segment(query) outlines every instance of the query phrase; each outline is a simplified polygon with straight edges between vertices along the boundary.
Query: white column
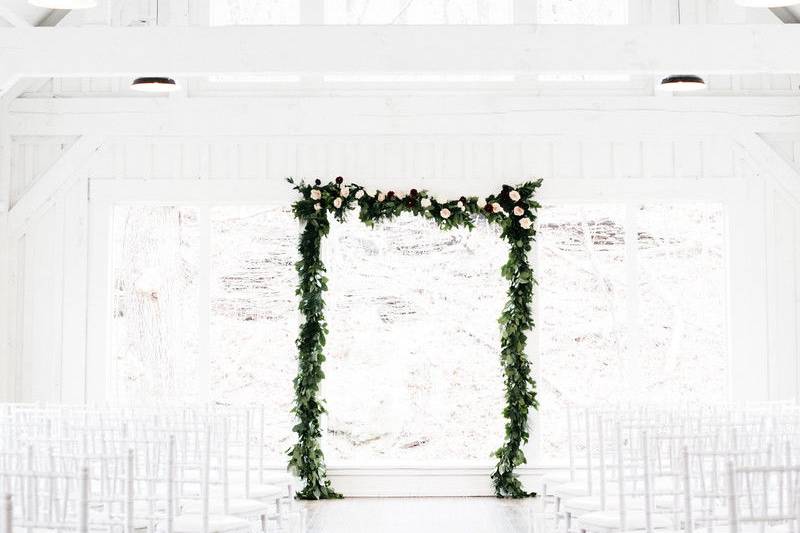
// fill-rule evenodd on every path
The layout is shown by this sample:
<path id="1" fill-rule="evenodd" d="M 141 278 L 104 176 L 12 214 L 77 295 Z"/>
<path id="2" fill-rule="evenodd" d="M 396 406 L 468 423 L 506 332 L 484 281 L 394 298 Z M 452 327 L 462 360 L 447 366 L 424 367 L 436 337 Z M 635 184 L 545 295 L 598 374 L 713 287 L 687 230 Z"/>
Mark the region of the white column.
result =
<path id="1" fill-rule="evenodd" d="M 729 337 L 731 400 L 737 401 L 769 399 L 768 374 L 768 314 L 767 303 L 765 184 L 763 178 L 754 175 L 746 181 L 745 190 L 728 205 L 727 243 L 729 260 L 728 283 L 728 307 L 729 311 L 728 332 Z"/>
<path id="2" fill-rule="evenodd" d="M 5 253 L 0 254 L 0 401 L 9 401 L 13 400 L 12 391 L 12 357 L 10 333 L 10 265 L 13 256 L 9 253 L 11 249 L 8 232 L 7 219 L 7 213 L 0 211 L 0 250 L 5 250 Z"/>
<path id="3" fill-rule="evenodd" d="M 106 400 L 108 391 L 108 362 L 112 359 L 110 336 L 111 302 L 110 292 L 112 267 L 110 249 L 113 210 L 110 202 L 103 200 L 90 200 L 89 209 L 89 234 L 87 288 L 88 307 L 87 314 L 87 344 L 85 353 L 73 353 L 71 364 L 78 368 L 85 368 L 84 401 L 95 403 Z"/>

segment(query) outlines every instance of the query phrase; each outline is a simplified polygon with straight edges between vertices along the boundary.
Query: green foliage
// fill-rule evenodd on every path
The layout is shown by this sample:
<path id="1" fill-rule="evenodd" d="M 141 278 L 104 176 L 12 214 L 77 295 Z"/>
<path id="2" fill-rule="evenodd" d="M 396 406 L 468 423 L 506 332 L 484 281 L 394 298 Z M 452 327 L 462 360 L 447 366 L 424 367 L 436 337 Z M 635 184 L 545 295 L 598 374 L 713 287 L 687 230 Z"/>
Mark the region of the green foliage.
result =
<path id="1" fill-rule="evenodd" d="M 535 219 L 539 205 L 533 198 L 542 180 L 530 181 L 515 187 L 504 185 L 500 193 L 485 198 L 467 197 L 447 201 L 430 196 L 428 192 L 413 190 L 401 196 L 392 191 L 368 191 L 355 184 L 345 184 L 341 177 L 326 184 L 295 182 L 290 178 L 290 182 L 303 197 L 293 204 L 294 216 L 305 224 L 299 244 L 300 260 L 296 265 L 300 280 L 297 293 L 300 297 L 299 307 L 304 317 L 296 343 L 298 350 L 298 374 L 294 380 L 295 402 L 292 411 L 298 422 L 293 428 L 299 440 L 288 452 L 290 469 L 304 481 L 305 486 L 296 496 L 302 499 L 326 499 L 343 497 L 333 490 L 327 477 L 323 453 L 320 446 L 320 418 L 325 411 L 324 402 L 319 396 L 319 386 L 323 378 L 324 348 L 328 331 L 325 319 L 323 294 L 327 289 L 325 267 L 320 258 L 321 239 L 327 235 L 330 227 L 329 214 L 337 221 L 343 221 L 348 211 L 359 207 L 359 220 L 371 227 L 377 222 L 391 219 L 406 211 L 431 219 L 445 230 L 460 227 L 474 228 L 474 217 L 481 216 L 501 227 L 501 237 L 510 244 L 508 260 L 500 272 L 509 281 L 508 300 L 498 321 L 501 326 L 501 363 L 503 367 L 506 405 L 502 413 L 506 419 L 504 443 L 494 454 L 498 461 L 492 477 L 497 497 L 519 498 L 536 495 L 525 491 L 513 469 L 526 462 L 522 447 L 529 439 L 528 417 L 530 409 L 538 409 L 536 387 L 525 351 L 528 333 L 534 326 L 531 307 L 535 280 L 528 258 L 535 235 Z"/>

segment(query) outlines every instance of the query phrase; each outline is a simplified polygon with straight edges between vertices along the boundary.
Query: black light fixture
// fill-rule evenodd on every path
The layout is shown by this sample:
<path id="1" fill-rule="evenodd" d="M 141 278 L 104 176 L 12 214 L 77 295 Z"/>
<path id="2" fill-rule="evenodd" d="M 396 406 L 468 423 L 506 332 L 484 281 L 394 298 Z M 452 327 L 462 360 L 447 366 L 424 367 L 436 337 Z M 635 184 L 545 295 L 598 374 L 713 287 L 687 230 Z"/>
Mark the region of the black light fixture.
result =
<path id="1" fill-rule="evenodd" d="M 687 74 L 682 74 L 680 75 L 671 75 L 662 79 L 660 85 L 660 89 L 675 92 L 687 92 L 701 90 L 706 88 L 706 85 L 703 79 L 699 76 Z"/>
<path id="2" fill-rule="evenodd" d="M 179 87 L 173 78 L 154 76 L 152 77 L 140 77 L 135 79 L 130 88 L 137 91 L 156 93 L 177 91 Z"/>

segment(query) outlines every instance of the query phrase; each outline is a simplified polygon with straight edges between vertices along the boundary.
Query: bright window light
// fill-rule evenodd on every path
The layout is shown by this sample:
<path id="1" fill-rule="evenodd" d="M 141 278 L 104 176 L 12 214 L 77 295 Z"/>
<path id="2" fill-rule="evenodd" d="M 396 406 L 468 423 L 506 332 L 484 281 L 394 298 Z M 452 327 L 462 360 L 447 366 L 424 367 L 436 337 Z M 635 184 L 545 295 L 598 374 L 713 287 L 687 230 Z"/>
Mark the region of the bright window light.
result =
<path id="1" fill-rule="evenodd" d="M 334 223 L 321 251 L 330 277 L 326 311 L 329 327 L 323 394 L 329 406 L 325 448 L 329 464 L 360 463 L 491 462 L 489 455 L 502 439 L 503 380 L 498 359 L 499 333 L 496 320 L 505 301 L 506 283 L 499 273 L 508 251 L 495 228 L 479 221 L 475 230 L 440 231 L 427 220 L 407 215 L 369 230 L 354 216 L 344 224 Z M 538 391 L 541 407 L 538 435 L 544 460 L 559 460 L 566 447 L 564 409 L 568 403 L 716 400 L 727 400 L 724 211 L 718 204 L 634 204 L 547 205 L 540 211 L 537 263 Z M 272 206 L 195 207 L 123 205 L 114 209 L 111 398 L 130 404 L 158 398 L 164 401 L 209 401 L 227 404 L 265 403 L 270 415 L 270 461 L 279 464 L 292 440 L 290 410 L 296 365 L 294 341 L 299 323 L 296 298 L 297 224 L 289 208 Z M 205 337 L 199 333 L 203 306 L 209 308 Z"/>
<path id="2" fill-rule="evenodd" d="M 324 0 L 325 24 L 509 24 L 513 22 L 513 2 L 509 0 L 460 0 L 456 2 L 445 0 Z"/>
<path id="3" fill-rule="evenodd" d="M 300 0 L 210 0 L 210 25 L 215 26 L 238 25 L 287 25 L 300 23 Z"/>
<path id="4" fill-rule="evenodd" d="M 496 75 L 478 74 L 375 74 L 373 75 L 328 75 L 324 76 L 324 81 L 330 83 L 469 83 L 492 82 L 514 82 L 515 76 L 511 74 L 498 74 Z"/>
<path id="5" fill-rule="evenodd" d="M 541 24 L 587 24 L 591 25 L 628 24 L 628 0 L 605 0 L 601 1 L 591 0 L 537 0 L 537 22 Z"/>
<path id="6" fill-rule="evenodd" d="M 718 204 L 652 204 L 629 206 L 614 204 L 545 206 L 540 213 L 538 238 L 539 248 L 539 336 L 540 340 L 539 385 L 543 459 L 564 463 L 567 446 L 564 410 L 569 404 L 586 405 L 660 402 L 727 401 L 728 366 L 726 337 L 724 210 Z M 625 242 L 633 234 L 636 243 Z"/>

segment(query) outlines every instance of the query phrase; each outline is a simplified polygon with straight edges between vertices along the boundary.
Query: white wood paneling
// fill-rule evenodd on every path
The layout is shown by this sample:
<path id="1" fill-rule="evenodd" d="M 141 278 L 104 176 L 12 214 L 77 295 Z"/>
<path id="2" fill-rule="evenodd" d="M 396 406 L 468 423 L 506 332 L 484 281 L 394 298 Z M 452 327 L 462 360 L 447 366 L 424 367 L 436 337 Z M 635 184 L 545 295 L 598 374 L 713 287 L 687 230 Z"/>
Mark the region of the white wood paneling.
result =
<path id="1" fill-rule="evenodd" d="M 38 136 L 34 137 L 12 137 L 11 150 L 13 151 L 12 164 L 10 175 L 10 203 L 12 207 L 31 186 L 35 180 L 43 174 L 49 167 L 53 165 L 70 146 L 75 141 L 75 137 L 52 136 L 48 137 Z"/>
<path id="2" fill-rule="evenodd" d="M 341 175 L 362 179 L 382 179 L 388 183 L 417 180 L 421 178 L 446 179 L 502 179 L 516 182 L 523 177 L 540 176 L 550 179 L 571 178 L 591 179 L 733 177 L 737 175 L 734 162 L 738 147 L 729 141 L 717 141 L 706 137 L 685 138 L 678 142 L 668 139 L 656 138 L 643 141 L 579 140 L 562 137 L 532 136 L 499 137 L 495 136 L 427 137 L 323 137 L 295 140 L 288 138 L 242 138 L 227 142 L 172 138 L 168 140 L 146 137 L 112 139 L 101 148 L 89 164 L 88 175 L 91 179 L 253 179 L 282 180 L 288 176 L 308 178 Z"/>
<path id="3" fill-rule="evenodd" d="M 272 136 L 422 136 L 437 135 L 457 138 L 464 135 L 529 136 L 567 135 L 574 139 L 607 139 L 611 137 L 639 140 L 644 136 L 657 136 L 671 140 L 684 137 L 711 136 L 722 138 L 738 133 L 800 131 L 800 101 L 795 97 L 619 97 L 538 96 L 527 93 L 497 94 L 496 90 L 473 94 L 455 93 L 451 90 L 436 94 L 350 95 L 287 96 L 267 98 L 238 97 L 144 98 L 19 98 L 12 103 L 7 130 L 14 135 L 72 135 L 95 134 L 105 136 L 203 136 L 217 142 L 221 137 Z"/>
<path id="4" fill-rule="evenodd" d="M 798 298 L 797 276 L 798 268 L 796 261 L 799 240 L 798 207 L 779 190 L 773 190 L 768 197 L 769 207 L 768 212 L 768 289 L 770 296 L 769 315 L 770 337 L 769 366 L 770 400 L 795 400 L 798 395 L 798 363 L 800 356 L 797 344 Z"/>

